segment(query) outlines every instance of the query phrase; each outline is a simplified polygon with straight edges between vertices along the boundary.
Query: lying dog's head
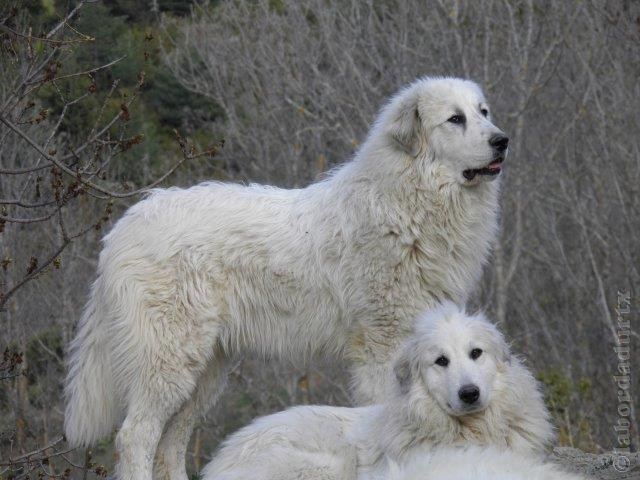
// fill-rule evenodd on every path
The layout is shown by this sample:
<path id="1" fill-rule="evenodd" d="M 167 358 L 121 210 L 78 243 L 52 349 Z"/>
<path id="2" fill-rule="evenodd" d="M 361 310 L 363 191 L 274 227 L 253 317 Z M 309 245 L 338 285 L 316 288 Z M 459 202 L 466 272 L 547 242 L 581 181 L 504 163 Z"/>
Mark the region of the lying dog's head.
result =
<path id="1" fill-rule="evenodd" d="M 411 412 L 419 416 L 432 414 L 428 409 L 439 408 L 450 416 L 459 417 L 483 410 L 490 405 L 497 378 L 510 358 L 510 351 L 501 333 L 481 315 L 469 316 L 451 303 L 445 303 L 440 307 L 426 313 L 417 320 L 414 332 L 402 346 L 394 366 L 394 372 L 401 395 L 406 396 Z"/>
<path id="2" fill-rule="evenodd" d="M 415 82 L 394 98 L 389 106 L 390 116 L 386 120 L 389 124 L 388 132 L 396 146 L 400 149 L 419 160 L 438 163 L 455 181 L 465 185 L 472 185 L 484 180 L 495 179 L 499 174 L 507 153 L 508 137 L 492 123 L 490 108 L 479 86 L 471 81 L 452 78 L 425 78 Z"/>

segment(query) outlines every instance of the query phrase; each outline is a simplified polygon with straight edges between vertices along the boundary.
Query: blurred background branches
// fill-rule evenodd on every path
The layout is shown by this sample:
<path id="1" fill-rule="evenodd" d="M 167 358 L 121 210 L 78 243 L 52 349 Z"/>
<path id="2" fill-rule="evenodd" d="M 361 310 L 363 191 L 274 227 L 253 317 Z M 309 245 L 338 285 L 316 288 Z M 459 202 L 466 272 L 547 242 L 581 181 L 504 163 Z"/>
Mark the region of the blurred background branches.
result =
<path id="1" fill-rule="evenodd" d="M 102 235 L 128 205 L 140 198 L 139 191 L 151 185 L 188 185 L 207 179 L 265 182 L 285 187 L 304 186 L 328 169 L 348 159 L 361 142 L 383 101 L 401 86 L 424 74 L 468 76 L 482 84 L 491 102 L 494 120 L 513 138 L 503 181 L 502 233 L 472 304 L 500 323 L 546 387 L 547 402 L 557 423 L 560 443 L 595 452 L 614 448 L 619 390 L 612 377 L 618 373 L 615 351 L 617 291 L 631 291 L 635 312 L 640 275 L 640 124 L 640 4 L 630 0 L 535 1 L 531 0 L 263 0 L 199 3 L 177 0 L 79 2 L 36 0 L 4 2 L 0 8 L 0 298 L 1 349 L 5 352 L 0 368 L 0 473 L 13 477 L 103 475 L 113 462 L 111 440 L 98 445 L 91 454 L 67 451 L 61 432 L 64 355 L 93 277 Z M 198 427 L 189 450 L 189 467 L 197 472 L 223 436 L 255 417 L 297 403 L 349 404 L 347 365 L 334 361 L 315 362 L 312 367 L 248 359 L 231 372 L 231 385 L 216 410 Z M 630 381 L 632 445 L 640 445 L 637 413 L 640 385 L 636 374 Z M 638 348 L 638 328 L 632 325 L 632 352 Z M 640 366 L 637 353 L 630 363 Z"/>

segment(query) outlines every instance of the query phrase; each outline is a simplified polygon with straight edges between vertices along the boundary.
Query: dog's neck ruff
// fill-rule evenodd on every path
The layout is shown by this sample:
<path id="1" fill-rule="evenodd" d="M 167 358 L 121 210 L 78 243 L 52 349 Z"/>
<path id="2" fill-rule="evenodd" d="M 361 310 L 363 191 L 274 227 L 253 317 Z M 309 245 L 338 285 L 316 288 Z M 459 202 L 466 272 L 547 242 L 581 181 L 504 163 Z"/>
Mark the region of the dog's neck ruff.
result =
<path id="1" fill-rule="evenodd" d="M 400 158 L 394 146 L 365 143 L 353 160 L 339 169 L 326 181 L 329 187 L 311 190 L 322 196 L 317 201 L 327 207 L 319 209 L 323 217 L 319 221 L 326 224 L 333 219 L 331 241 L 341 240 L 348 244 L 357 238 L 368 251 L 389 251 L 386 260 L 400 274 L 419 281 L 414 287 L 418 296 L 421 289 L 429 288 L 430 304 L 422 304 L 422 308 L 432 307 L 433 301 L 451 300 L 457 303 L 464 303 L 477 283 L 496 234 L 498 214 L 499 180 L 466 187 L 453 179 L 444 168 L 427 156 L 417 159 L 404 154 Z"/>
<path id="2" fill-rule="evenodd" d="M 471 444 L 505 447 L 532 454 L 543 452 L 553 439 L 553 430 L 542 396 L 534 379 L 515 357 L 510 364 L 502 364 L 500 368 L 504 377 L 495 384 L 491 402 L 484 410 L 457 417 L 449 415 L 422 386 L 416 386 L 408 395 L 396 392 L 390 401 L 375 411 L 367 431 L 363 433 L 365 447 L 362 452 L 362 462 L 372 465 L 386 457 L 398 460 L 418 449 L 424 448 L 431 449 L 435 446 Z M 532 401 L 528 411 L 522 411 L 524 401 Z M 513 392 L 513 384 L 520 386 L 521 391 Z"/>
<path id="3" fill-rule="evenodd" d="M 463 444 L 496 445 L 507 446 L 507 432 L 500 428 L 496 431 L 496 425 L 488 425 L 487 416 L 497 417 L 490 407 L 483 411 L 462 417 L 452 417 L 442 410 L 431 397 L 420 399 L 420 404 L 408 405 L 407 398 L 399 398 L 385 405 L 377 411 L 368 431 L 362 433 L 365 440 L 361 460 L 363 464 L 373 466 L 386 459 L 400 461 L 406 456 L 422 448 L 431 449 L 438 446 Z"/>

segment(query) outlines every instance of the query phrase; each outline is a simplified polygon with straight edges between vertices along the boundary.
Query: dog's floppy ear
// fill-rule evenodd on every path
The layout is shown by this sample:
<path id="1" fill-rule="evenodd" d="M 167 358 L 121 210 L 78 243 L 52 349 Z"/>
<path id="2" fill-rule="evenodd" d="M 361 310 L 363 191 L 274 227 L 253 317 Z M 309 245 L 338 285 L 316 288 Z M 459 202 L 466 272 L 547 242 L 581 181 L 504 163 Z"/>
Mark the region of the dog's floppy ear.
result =
<path id="1" fill-rule="evenodd" d="M 497 356 L 498 360 L 506 364 L 509 364 L 511 360 L 511 351 L 510 346 L 507 341 L 503 334 L 497 329 L 495 325 L 492 325 L 492 329 L 494 330 L 493 337 L 494 342 Z"/>
<path id="2" fill-rule="evenodd" d="M 511 351 L 510 347 L 501 331 L 494 324 L 487 320 L 483 313 L 478 313 L 473 317 L 478 321 L 477 325 L 478 329 L 476 333 L 477 336 L 483 339 L 483 340 L 491 350 L 497 361 L 502 363 L 509 364 L 511 360 Z"/>
<path id="3" fill-rule="evenodd" d="M 503 363 L 510 364 L 511 362 L 511 357 L 512 355 L 511 350 L 509 345 L 504 338 L 502 338 L 501 347 L 501 359 Z"/>
<path id="4" fill-rule="evenodd" d="M 496 351 L 497 359 L 501 362 L 506 364 L 510 364 L 511 360 L 511 351 L 510 346 L 507 342 L 503 334 L 494 326 L 492 326 L 493 331 L 493 339 L 494 347 Z"/>
<path id="5" fill-rule="evenodd" d="M 408 354 L 408 348 L 404 347 L 394 363 L 393 369 L 394 375 L 399 387 L 400 393 L 404 395 L 410 391 L 413 380 L 412 362 L 411 361 Z"/>
<path id="6" fill-rule="evenodd" d="M 391 124 L 390 131 L 391 137 L 400 149 L 413 156 L 417 156 L 420 152 L 424 138 L 422 122 L 418 108 L 418 97 L 415 93 L 407 97 L 401 104 L 396 112 Z"/>

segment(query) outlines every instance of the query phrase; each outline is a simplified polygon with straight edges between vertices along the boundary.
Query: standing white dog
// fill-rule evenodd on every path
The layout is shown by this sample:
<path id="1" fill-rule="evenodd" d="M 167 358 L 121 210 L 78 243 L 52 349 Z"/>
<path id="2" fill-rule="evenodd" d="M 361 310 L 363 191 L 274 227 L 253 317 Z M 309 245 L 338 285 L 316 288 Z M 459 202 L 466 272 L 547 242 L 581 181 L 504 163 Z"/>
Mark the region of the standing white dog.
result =
<path id="1" fill-rule="evenodd" d="M 417 472 L 410 463 L 427 464 L 425 459 L 436 447 L 478 445 L 493 446 L 531 457 L 541 453 L 553 437 L 553 430 L 537 382 L 517 357 L 512 356 L 502 336 L 495 327 L 481 316 L 468 316 L 450 302 L 418 318 L 414 331 L 401 348 L 394 366 L 394 387 L 383 404 L 358 408 L 303 406 L 261 418 L 228 438 L 215 458 L 204 470 L 204 480 L 315 480 L 322 479 L 343 480 L 386 478 L 388 461 Z"/>
<path id="2" fill-rule="evenodd" d="M 479 87 L 473 82 L 450 78 L 426 79 L 405 88 L 383 109 L 369 135 L 355 157 L 327 179 L 299 190 L 211 183 L 185 189 L 156 190 L 147 198 L 132 207 L 105 238 L 96 280 L 70 352 L 65 429 L 71 445 L 90 445 L 106 434 L 125 416 L 115 442 L 119 453 L 119 477 L 124 480 L 151 480 L 155 451 L 158 478 L 186 479 L 184 454 L 196 417 L 208 410 L 225 384 L 227 359 L 248 352 L 294 359 L 320 353 L 345 354 L 354 362 L 354 381 L 359 400 L 370 401 L 380 396 L 390 354 L 420 311 L 446 298 L 463 304 L 478 280 L 496 231 L 498 204 L 498 177 L 509 139 L 490 121 L 489 107 Z"/>

